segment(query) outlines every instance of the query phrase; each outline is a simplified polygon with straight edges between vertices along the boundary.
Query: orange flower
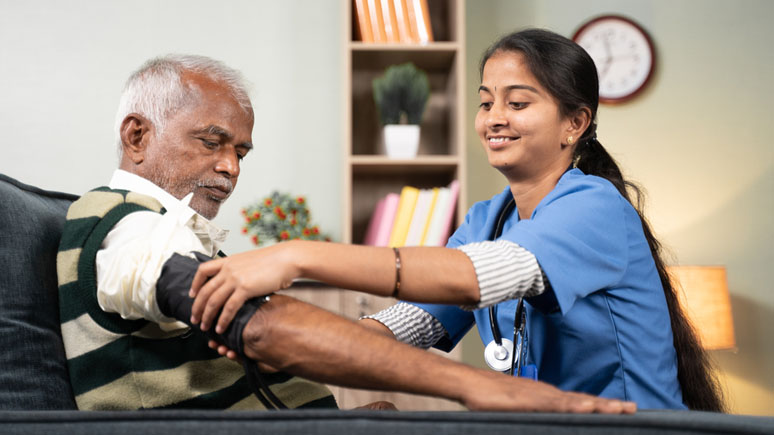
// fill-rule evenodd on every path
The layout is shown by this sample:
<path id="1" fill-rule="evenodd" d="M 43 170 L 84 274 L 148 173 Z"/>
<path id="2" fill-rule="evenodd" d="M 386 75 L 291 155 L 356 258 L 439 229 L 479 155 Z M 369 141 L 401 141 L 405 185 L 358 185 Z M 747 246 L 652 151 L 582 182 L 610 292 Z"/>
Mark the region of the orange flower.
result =
<path id="1" fill-rule="evenodd" d="M 247 227 L 243 227 L 242 229 L 242 233 L 245 234 L 249 233 L 248 232 L 248 228 Z"/>
<path id="2" fill-rule="evenodd" d="M 290 222 L 291 225 L 294 226 L 297 224 L 297 220 L 294 218 L 292 218 Z"/>
<path id="3" fill-rule="evenodd" d="M 315 235 L 319 234 L 319 228 L 316 226 L 315 226 L 310 230 L 312 230 L 312 234 L 316 234 Z"/>
<path id="4" fill-rule="evenodd" d="M 267 198 L 264 200 L 264 204 L 268 207 L 270 207 L 273 203 L 272 199 L 271 198 Z"/>
<path id="5" fill-rule="evenodd" d="M 247 216 L 247 210 L 243 208 L 242 210 L 241 208 L 241 212 L 243 216 Z"/>
<path id="6" fill-rule="evenodd" d="M 274 213 L 282 220 L 286 219 L 286 215 L 280 206 L 276 206 L 274 210 Z"/>
<path id="7" fill-rule="evenodd" d="M 249 223 L 251 222 L 251 220 L 250 216 L 246 216 L 245 219 L 246 222 Z"/>
<path id="8" fill-rule="evenodd" d="M 287 240 L 290 236 L 288 231 L 284 230 L 280 233 L 280 239 L 283 240 Z"/>
<path id="9" fill-rule="evenodd" d="M 302 230 L 302 234 L 305 236 L 309 236 L 312 232 L 309 228 L 305 228 Z"/>
<path id="10" fill-rule="evenodd" d="M 260 219 L 261 214 L 259 213 L 261 212 L 255 211 L 252 216 L 254 220 L 255 219 Z"/>
<path id="11" fill-rule="evenodd" d="M 252 239 L 252 242 L 256 245 L 258 245 L 259 241 L 258 237 L 257 235 L 253 235 L 251 239 Z"/>
<path id="12" fill-rule="evenodd" d="M 306 199 L 302 196 L 300 196 L 296 198 L 296 202 L 299 204 L 304 204 L 305 200 Z"/>

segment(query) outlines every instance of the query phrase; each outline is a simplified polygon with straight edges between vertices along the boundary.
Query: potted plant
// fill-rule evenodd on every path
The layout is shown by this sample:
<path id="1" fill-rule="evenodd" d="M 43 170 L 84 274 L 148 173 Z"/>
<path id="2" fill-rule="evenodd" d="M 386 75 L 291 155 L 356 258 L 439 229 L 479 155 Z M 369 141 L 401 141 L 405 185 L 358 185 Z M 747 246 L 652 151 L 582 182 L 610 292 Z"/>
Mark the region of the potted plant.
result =
<path id="1" fill-rule="evenodd" d="M 259 202 L 242 209 L 242 214 L 246 220 L 241 233 L 250 236 L 254 245 L 263 246 L 294 239 L 331 241 L 330 237 L 320 231 L 319 226 L 312 224 L 310 211 L 303 196 L 295 196 L 275 191 Z"/>
<path id="2" fill-rule="evenodd" d="M 411 63 L 389 66 L 383 76 L 375 78 L 372 83 L 374 99 L 378 109 L 381 122 L 384 127 L 383 131 L 386 154 L 391 158 L 412 158 L 416 156 L 419 143 L 419 127 L 429 96 L 429 83 L 426 73 L 418 69 Z"/>

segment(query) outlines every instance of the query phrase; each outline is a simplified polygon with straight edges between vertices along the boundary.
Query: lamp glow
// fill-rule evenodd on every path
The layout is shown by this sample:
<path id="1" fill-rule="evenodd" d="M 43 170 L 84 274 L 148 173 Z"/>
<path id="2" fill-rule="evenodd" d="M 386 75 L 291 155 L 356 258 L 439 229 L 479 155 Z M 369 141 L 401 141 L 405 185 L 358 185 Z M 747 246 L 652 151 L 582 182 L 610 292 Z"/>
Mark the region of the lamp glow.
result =
<path id="1" fill-rule="evenodd" d="M 719 266 L 671 266 L 667 269 L 679 296 L 681 306 L 694 327 L 698 335 L 703 348 L 709 350 L 730 349 L 735 347 L 734 333 L 730 299 L 725 267 Z"/>

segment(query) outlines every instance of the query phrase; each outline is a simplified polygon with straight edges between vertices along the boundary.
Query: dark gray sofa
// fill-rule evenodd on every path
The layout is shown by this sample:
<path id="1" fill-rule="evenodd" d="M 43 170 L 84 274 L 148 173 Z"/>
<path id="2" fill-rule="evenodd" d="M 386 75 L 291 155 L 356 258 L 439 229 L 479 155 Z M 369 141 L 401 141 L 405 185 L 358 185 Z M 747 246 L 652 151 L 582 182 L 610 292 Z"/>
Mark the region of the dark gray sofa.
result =
<path id="1" fill-rule="evenodd" d="M 696 412 L 647 411 L 631 416 L 569 415 L 453 412 L 315 411 L 235 412 L 200 410 L 110 412 L 77 412 L 68 377 L 59 327 L 55 260 L 61 230 L 67 208 L 77 196 L 41 190 L 0 174 L 0 261 L 3 271 L 0 276 L 0 433 L 159 434 L 181 433 L 190 434 L 323 434 L 360 433 L 372 435 L 383 434 L 418 434 L 583 433 L 594 434 L 617 433 L 774 433 L 774 418 L 752 417 Z"/>

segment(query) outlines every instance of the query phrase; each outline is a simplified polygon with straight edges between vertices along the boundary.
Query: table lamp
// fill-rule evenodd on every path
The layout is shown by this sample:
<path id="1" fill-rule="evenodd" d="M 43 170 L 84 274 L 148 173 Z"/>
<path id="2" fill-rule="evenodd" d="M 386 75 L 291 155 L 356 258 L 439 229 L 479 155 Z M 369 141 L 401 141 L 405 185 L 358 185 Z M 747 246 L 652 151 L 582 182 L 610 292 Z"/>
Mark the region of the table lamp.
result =
<path id="1" fill-rule="evenodd" d="M 667 268 L 678 295 L 681 306 L 696 330 L 703 348 L 708 350 L 731 349 L 735 347 L 734 332 L 730 300 L 725 267 L 721 266 L 668 266 Z"/>

